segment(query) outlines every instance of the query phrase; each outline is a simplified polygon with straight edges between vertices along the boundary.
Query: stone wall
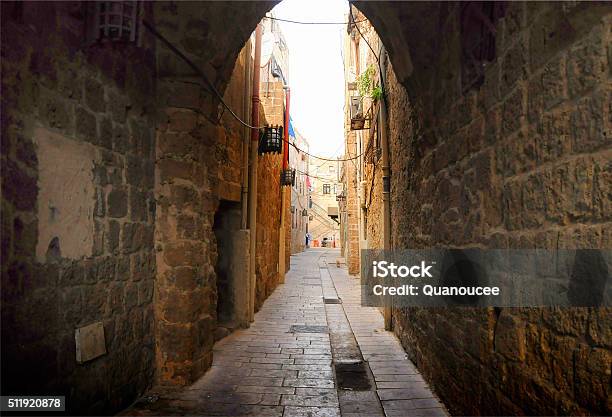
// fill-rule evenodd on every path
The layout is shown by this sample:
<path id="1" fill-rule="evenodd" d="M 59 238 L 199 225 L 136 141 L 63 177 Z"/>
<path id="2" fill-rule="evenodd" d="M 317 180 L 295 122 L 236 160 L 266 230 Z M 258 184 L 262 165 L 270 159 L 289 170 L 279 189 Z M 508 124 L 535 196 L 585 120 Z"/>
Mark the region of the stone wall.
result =
<path id="1" fill-rule="evenodd" d="M 283 274 L 289 271 L 290 267 L 290 259 L 292 252 L 292 246 L 293 238 L 291 222 L 291 217 L 290 208 L 292 199 L 291 192 L 291 186 L 285 186 L 285 193 L 284 208 L 285 215 L 284 219 L 285 237 L 284 255 L 285 259 L 285 270 L 280 272 Z M 281 253 L 279 256 L 283 256 Z M 298 175 L 296 172 L 296 177 Z"/>
<path id="2" fill-rule="evenodd" d="M 258 220 L 257 239 L 257 268 L 256 307 L 257 311 L 263 302 L 279 283 L 290 264 L 291 244 L 291 215 L 290 211 L 291 199 L 291 190 L 290 186 L 285 186 L 284 203 L 285 214 L 284 251 L 281 255 L 280 235 L 281 219 L 281 205 L 282 195 L 280 181 L 280 173 L 282 169 L 282 155 L 269 154 L 260 156 L 258 166 L 258 207 L 257 216 Z M 285 111 L 285 92 L 282 79 L 268 77 L 271 81 L 263 81 L 260 86 L 260 98 L 267 125 L 284 127 Z M 280 271 L 280 256 L 284 256 L 285 271 Z"/>
<path id="3" fill-rule="evenodd" d="M 359 202 L 356 163 L 355 161 L 344 161 L 344 188 L 346 196 L 345 221 L 344 226 L 346 229 L 345 254 L 348 272 L 353 275 L 359 274 L 360 262 L 359 240 L 360 236 L 359 223 Z M 354 132 L 348 131 L 346 138 L 346 155 L 350 157 L 357 155 L 356 136 Z"/>
<path id="4" fill-rule="evenodd" d="M 210 364 L 216 317 L 216 240 L 211 226 L 220 200 L 239 201 L 244 128 L 220 108 L 209 87 L 182 62 L 143 29 L 141 43 L 86 43 L 88 3 L 2 3 L 2 316 L 2 394 L 48 393 L 66 395 L 70 413 L 109 414 L 123 408 L 154 383 L 185 385 L 204 373 Z M 202 67 L 234 109 L 242 109 L 247 55 L 235 60 L 258 19 L 271 4 L 229 5 L 194 4 L 165 2 L 143 4 L 144 17 Z M 106 354 L 83 364 L 76 363 L 75 329 L 99 321 L 103 322 Z M 278 247 L 275 260 L 262 251 L 258 306 L 277 284 Z M 260 194 L 278 194 L 278 161 L 261 162 Z M 222 19 L 206 19 L 225 14 L 254 20 L 232 36 L 208 37 L 208 30 L 221 32 Z M 278 232 L 280 209 L 266 208 L 268 198 L 261 197 L 260 234 L 269 237 Z M 278 242 L 275 236 L 261 241 Z"/>
<path id="5" fill-rule="evenodd" d="M 217 243 L 213 232 L 214 216 L 221 200 L 241 202 L 242 143 L 251 135 L 220 104 L 203 81 L 189 72 L 185 75 L 184 63 L 162 47 L 159 54 L 159 72 L 163 76 L 158 95 L 160 103 L 165 106 L 163 120 L 158 127 L 158 202 L 156 239 L 158 270 L 156 307 L 157 317 L 157 351 L 158 381 L 165 384 L 182 385 L 192 382 L 207 370 L 212 360 L 213 333 L 217 325 L 217 279 L 214 268 L 217 261 Z M 280 208 L 280 155 L 259 156 L 258 170 L 257 246 L 256 267 L 256 310 L 278 284 Z M 200 49 L 198 45 L 207 43 L 210 26 L 219 22 L 209 22 L 210 4 L 198 3 L 158 3 L 156 10 L 157 26 L 171 40 L 182 47 L 196 63 L 215 51 Z M 245 79 L 244 65 L 252 65 L 250 50 L 244 49 L 237 57 L 228 79 L 220 79 L 226 103 L 244 120 L 250 120 L 250 106 L 245 106 L 251 81 Z M 260 105 L 260 125 L 267 124 L 269 115 Z M 236 253 L 231 256 L 243 257 L 247 254 Z M 248 282 L 245 275 L 243 285 Z"/>
<path id="6" fill-rule="evenodd" d="M 392 244 L 394 248 L 433 247 L 532 248 L 611 248 L 610 166 L 610 8 L 600 4 L 572 3 L 557 4 L 508 2 L 504 17 L 496 22 L 496 57 L 486 68 L 483 84 L 463 93 L 461 79 L 459 5 L 450 3 L 426 6 L 440 28 L 433 38 L 426 34 L 427 21 L 419 28 L 430 44 L 438 45 L 435 55 L 428 55 L 428 72 L 423 71 L 424 51 L 410 50 L 415 72 L 402 86 L 391 69 L 387 89 L 390 100 L 390 146 L 392 177 Z M 408 353 L 454 414 L 472 415 L 521 414 L 543 415 L 562 414 L 610 414 L 611 318 L 609 309 L 585 308 L 461 309 L 414 309 L 394 311 L 394 327 Z"/>
<path id="7" fill-rule="evenodd" d="M 2 3 L 2 310 L 2 394 L 48 393 L 66 395 L 69 411 L 102 414 L 124 407 L 153 383 L 153 293 L 155 270 L 153 239 L 155 204 L 153 193 L 154 117 L 155 62 L 151 39 L 144 35 L 141 47 L 129 44 L 119 49 L 110 44 L 88 44 L 84 37 L 88 5 L 77 3 Z M 82 364 L 76 363 L 75 328 L 102 321 L 106 342 L 106 355 Z M 145 4 L 144 15 L 150 14 L 150 7 Z"/>
<path id="8" fill-rule="evenodd" d="M 98 414 L 121 408 L 153 382 L 153 342 L 156 348 L 160 380 L 177 384 L 196 379 L 209 365 L 214 306 L 214 235 L 210 229 L 220 194 L 215 142 L 228 136 L 217 102 L 193 71 L 158 44 L 155 52 L 146 37 L 143 47 L 85 45 L 83 3 L 2 3 L 2 353 L 2 367 L 3 393 L 43 392 L 67 393 L 71 409 Z M 465 94 L 461 91 L 458 3 L 356 2 L 380 33 L 395 71 L 389 73 L 391 143 L 393 247 L 434 246 L 529 247 L 610 247 L 610 12 L 607 4 L 573 2 L 560 4 L 512 2 L 496 27 L 496 58 L 487 68 L 483 85 Z M 594 309 L 531 309 L 463 310 L 395 311 L 394 325 L 408 352 L 455 414 L 572 413 L 609 414 L 610 311 Z M 239 52 L 271 2 L 162 2 L 153 4 L 156 27 L 193 58 L 220 91 L 227 87 Z M 108 354 L 83 365 L 75 364 L 74 328 L 100 320 L 104 323 Z M 258 302 L 276 285 L 278 248 L 264 248 L 270 259 L 260 259 Z M 260 190 L 279 181 L 274 161 L 261 159 Z M 274 242 L 273 217 L 263 219 L 258 242 Z M 272 193 L 260 200 L 260 214 L 280 212 Z M 47 198 L 62 179 L 72 194 L 50 202 Z M 157 276 L 156 313 L 158 325 L 153 333 L 152 281 Z M 50 219 L 76 226 L 78 233 L 60 233 Z M 47 157 L 59 150 L 66 154 L 65 163 L 53 165 Z M 157 127 L 157 145 L 153 146 L 153 128 Z M 184 303 L 173 302 L 173 290 Z M 79 204 L 65 204 L 69 197 Z"/>
<path id="9" fill-rule="evenodd" d="M 364 179 L 366 186 L 365 194 L 367 211 L 365 217 L 366 236 L 368 248 L 384 248 L 383 231 L 383 192 L 382 179 L 382 159 L 378 158 L 372 163 L 366 163 L 364 173 Z"/>
<path id="10" fill-rule="evenodd" d="M 281 198 L 280 187 L 280 172 L 282 164 L 281 155 L 264 155 L 259 158 L 258 165 L 258 180 L 257 235 L 256 276 L 256 298 L 255 302 L 256 310 L 260 308 L 262 303 L 278 284 L 279 280 L 279 251 L 280 229 Z"/>

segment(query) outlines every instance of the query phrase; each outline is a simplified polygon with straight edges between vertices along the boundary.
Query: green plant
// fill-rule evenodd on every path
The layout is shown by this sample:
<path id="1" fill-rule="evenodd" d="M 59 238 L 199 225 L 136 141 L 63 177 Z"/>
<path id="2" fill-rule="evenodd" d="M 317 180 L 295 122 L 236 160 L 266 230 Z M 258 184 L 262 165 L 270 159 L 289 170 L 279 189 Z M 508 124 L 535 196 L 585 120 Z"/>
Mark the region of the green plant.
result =
<path id="1" fill-rule="evenodd" d="M 379 100 L 382 98 L 383 94 L 382 87 L 379 85 L 372 90 L 371 97 L 375 100 Z"/>
<path id="2" fill-rule="evenodd" d="M 373 78 L 375 74 L 375 69 L 373 65 L 369 65 L 365 71 L 360 75 L 358 76 L 357 80 L 358 92 L 361 97 L 370 97 L 376 100 L 380 99 L 383 93 L 380 84 L 374 87 L 374 83 Z"/>

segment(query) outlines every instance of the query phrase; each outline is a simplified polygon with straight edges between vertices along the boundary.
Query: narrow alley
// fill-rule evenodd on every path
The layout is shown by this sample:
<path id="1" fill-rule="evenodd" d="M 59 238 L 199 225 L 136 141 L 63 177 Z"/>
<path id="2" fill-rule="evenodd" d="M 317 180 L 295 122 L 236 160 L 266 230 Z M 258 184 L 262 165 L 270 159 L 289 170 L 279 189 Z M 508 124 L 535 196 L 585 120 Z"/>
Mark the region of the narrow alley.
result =
<path id="1" fill-rule="evenodd" d="M 612 10 L 612 1 L 493 1 L 253 0 L 249 1 L 81 0 L 77 1 L 0 1 L 0 91 L 0 413 L 83 416 L 143 415 L 444 417 L 449 416 L 612 416 Z"/>
<path id="2" fill-rule="evenodd" d="M 383 317 L 376 307 L 361 307 L 359 280 L 348 275 L 338 249 L 311 249 L 291 257 L 291 270 L 286 276 L 286 283 L 278 287 L 255 316 L 255 321 L 250 328 L 235 332 L 215 344 L 213 365 L 207 373 L 192 385 L 179 389 L 153 391 L 121 415 L 199 415 L 305 417 L 361 416 L 414 417 L 443 417 L 449 415 L 406 355 L 395 335 L 384 331 Z"/>

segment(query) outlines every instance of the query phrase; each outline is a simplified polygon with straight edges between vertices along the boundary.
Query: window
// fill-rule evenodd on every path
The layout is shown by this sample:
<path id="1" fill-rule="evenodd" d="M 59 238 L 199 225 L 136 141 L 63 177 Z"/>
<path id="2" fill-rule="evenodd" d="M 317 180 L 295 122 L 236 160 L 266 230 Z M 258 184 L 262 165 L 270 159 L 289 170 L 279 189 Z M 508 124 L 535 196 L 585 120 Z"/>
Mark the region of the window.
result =
<path id="1" fill-rule="evenodd" d="M 323 187 L 323 194 L 330 194 L 331 190 L 331 185 L 329 184 L 324 184 Z"/>
<path id="2" fill-rule="evenodd" d="M 335 166 L 331 165 L 330 164 L 329 169 L 330 174 L 331 172 L 335 172 Z"/>
<path id="3" fill-rule="evenodd" d="M 116 41 L 121 41 L 134 42 L 138 41 L 138 30 L 140 29 L 138 24 L 139 14 L 139 2 L 135 0 L 130 1 L 99 1 L 91 3 L 93 9 L 92 41 L 106 39 Z"/>
<path id="4" fill-rule="evenodd" d="M 486 65 L 496 59 L 495 43 L 496 31 L 495 24 L 505 13 L 505 2 L 481 2 L 469 1 L 461 4 L 461 45 L 462 53 L 461 62 L 462 66 L 461 76 L 462 88 L 464 92 L 483 84 Z"/>
<path id="5" fill-rule="evenodd" d="M 334 195 L 337 195 L 338 193 L 338 184 L 334 184 L 333 187 L 333 191 Z"/>

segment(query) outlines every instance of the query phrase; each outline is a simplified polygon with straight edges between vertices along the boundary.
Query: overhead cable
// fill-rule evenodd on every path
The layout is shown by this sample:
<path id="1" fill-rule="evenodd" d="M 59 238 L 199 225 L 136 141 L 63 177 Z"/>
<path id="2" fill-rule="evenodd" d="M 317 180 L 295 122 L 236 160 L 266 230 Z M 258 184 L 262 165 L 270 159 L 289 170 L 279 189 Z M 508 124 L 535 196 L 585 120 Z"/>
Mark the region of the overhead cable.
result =
<path id="1" fill-rule="evenodd" d="M 296 24 L 309 25 L 347 25 L 351 23 L 352 22 L 310 22 L 298 21 L 267 16 L 265 18 L 273 20 L 279 21 Z M 357 22 L 355 23 L 363 22 L 367 20 L 368 19 L 364 19 Z"/>
<path id="2" fill-rule="evenodd" d="M 254 129 L 259 130 L 265 128 L 266 126 L 255 127 L 244 121 L 233 111 L 225 101 L 223 97 L 203 71 L 196 66 L 193 62 L 161 34 L 157 31 L 145 20 L 142 21 L 144 27 L 148 30 L 174 53 L 179 57 L 203 79 L 208 87 L 221 103 L 236 120 L 244 126 L 250 129 Z M 298 153 L 302 153 L 316 159 L 332 162 L 340 161 L 341 162 L 348 161 L 359 158 L 362 154 L 353 157 L 341 159 L 331 159 L 314 155 L 299 148 L 293 143 L 282 137 L 282 141 L 295 148 Z"/>

